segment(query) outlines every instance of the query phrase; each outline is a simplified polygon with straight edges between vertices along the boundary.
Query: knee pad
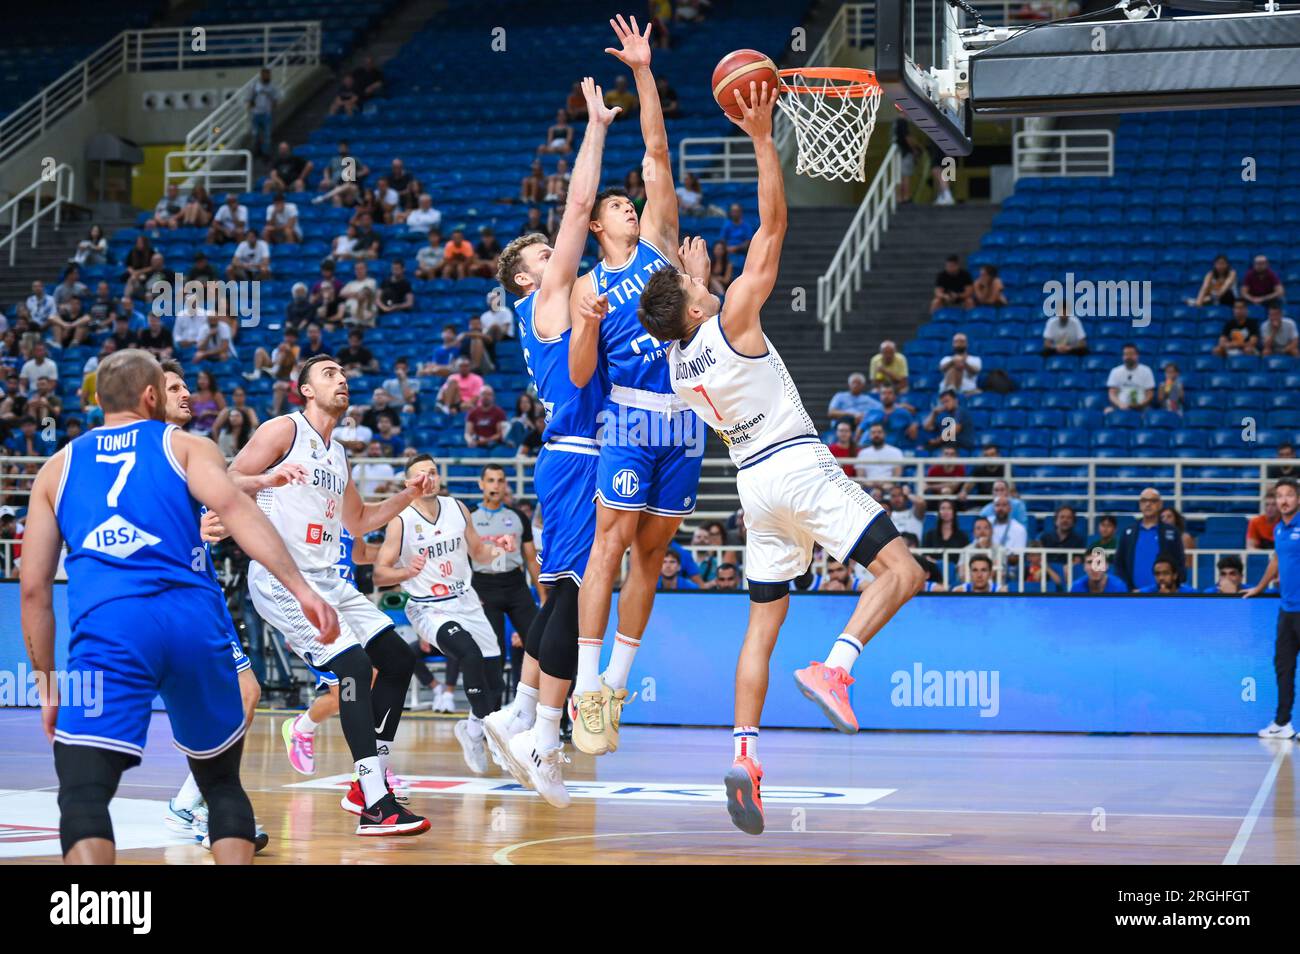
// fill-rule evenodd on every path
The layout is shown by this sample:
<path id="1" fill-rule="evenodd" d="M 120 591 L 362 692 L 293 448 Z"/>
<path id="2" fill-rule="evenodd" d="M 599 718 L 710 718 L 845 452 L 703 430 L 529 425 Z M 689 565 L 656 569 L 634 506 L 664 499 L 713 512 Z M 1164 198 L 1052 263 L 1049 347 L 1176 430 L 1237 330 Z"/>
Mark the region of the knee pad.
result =
<path id="1" fill-rule="evenodd" d="M 225 838 L 238 838 L 250 841 L 255 840 L 255 821 L 251 803 L 240 781 L 239 770 L 244 740 L 242 738 L 223 752 L 210 759 L 189 758 L 190 767 L 208 808 L 209 841 L 213 843 Z"/>
<path id="2" fill-rule="evenodd" d="M 55 742 L 54 747 L 55 766 L 59 780 L 60 838 L 62 851 L 65 856 L 77 842 L 91 838 L 114 840 L 109 805 L 116 791 L 122 772 L 140 762 L 140 757 L 104 749 Z"/>
<path id="3" fill-rule="evenodd" d="M 790 582 L 773 583 L 765 582 L 755 582 L 751 581 L 748 585 L 749 598 L 752 603 L 770 603 L 786 597 L 790 594 Z"/>
<path id="4" fill-rule="evenodd" d="M 571 681 L 576 675 L 577 664 L 579 587 L 575 580 L 565 578 L 559 581 L 554 586 L 546 607 L 550 614 L 541 642 L 537 658 L 542 671 L 552 677 Z"/>
<path id="5" fill-rule="evenodd" d="M 550 595 L 546 602 L 537 613 L 524 636 L 524 652 L 535 659 L 540 659 L 541 649 L 545 628 L 555 608 L 555 601 L 559 584 L 549 586 Z"/>
<path id="6" fill-rule="evenodd" d="M 413 676 L 415 663 L 410 647 L 399 637 L 393 627 L 389 627 L 371 639 L 364 650 L 377 671 L 379 679 L 399 681 L 405 686 Z"/>
<path id="7" fill-rule="evenodd" d="M 862 534 L 847 557 L 865 568 L 869 567 L 884 546 L 900 536 L 898 531 L 887 514 L 881 512 L 871 523 Z"/>
<path id="8" fill-rule="evenodd" d="M 436 637 L 439 646 L 450 660 L 455 659 L 463 676 L 466 696 L 475 715 L 481 719 L 492 712 L 491 698 L 493 693 L 488 677 L 486 663 L 481 651 L 471 635 L 458 623 L 451 621 L 440 627 Z"/>

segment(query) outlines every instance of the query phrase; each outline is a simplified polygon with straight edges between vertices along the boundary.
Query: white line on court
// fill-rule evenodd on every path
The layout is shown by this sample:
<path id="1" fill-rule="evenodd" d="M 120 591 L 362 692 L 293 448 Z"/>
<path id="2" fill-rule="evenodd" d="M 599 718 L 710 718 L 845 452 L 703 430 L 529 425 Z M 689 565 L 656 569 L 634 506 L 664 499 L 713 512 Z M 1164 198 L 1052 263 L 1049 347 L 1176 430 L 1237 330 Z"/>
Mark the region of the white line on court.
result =
<path id="1" fill-rule="evenodd" d="M 1281 766 L 1289 751 L 1289 747 L 1280 747 L 1277 752 L 1247 812 L 1229 849 L 1222 862 L 1223 865 L 1236 865 L 1240 859 L 1250 838 L 1266 799 L 1271 791 Z"/>

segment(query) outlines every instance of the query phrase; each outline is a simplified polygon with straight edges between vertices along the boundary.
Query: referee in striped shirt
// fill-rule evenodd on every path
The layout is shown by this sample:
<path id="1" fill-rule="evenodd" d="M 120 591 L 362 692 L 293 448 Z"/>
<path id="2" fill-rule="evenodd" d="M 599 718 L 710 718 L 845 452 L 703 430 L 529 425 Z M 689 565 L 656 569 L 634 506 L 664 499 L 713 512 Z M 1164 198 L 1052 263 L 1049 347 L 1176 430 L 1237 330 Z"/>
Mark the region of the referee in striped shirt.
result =
<path id="1" fill-rule="evenodd" d="M 1289 739 L 1297 735 L 1290 722 L 1294 700 L 1297 656 L 1300 652 L 1300 516 L 1298 510 L 1300 499 L 1297 482 L 1292 478 L 1283 478 L 1276 483 L 1275 492 L 1280 518 L 1274 529 L 1274 549 L 1263 578 L 1254 586 L 1243 593 L 1243 597 L 1259 596 L 1276 578 L 1279 582 L 1280 597 L 1274 662 L 1278 688 L 1278 706 L 1274 721 L 1258 733 L 1261 738 Z"/>

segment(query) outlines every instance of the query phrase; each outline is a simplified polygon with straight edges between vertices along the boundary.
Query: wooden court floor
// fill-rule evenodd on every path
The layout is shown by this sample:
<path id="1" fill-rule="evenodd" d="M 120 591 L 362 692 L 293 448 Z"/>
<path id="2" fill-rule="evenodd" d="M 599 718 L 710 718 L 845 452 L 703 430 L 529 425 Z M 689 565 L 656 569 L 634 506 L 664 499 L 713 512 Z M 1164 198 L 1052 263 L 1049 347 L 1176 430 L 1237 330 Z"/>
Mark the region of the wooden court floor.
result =
<path id="1" fill-rule="evenodd" d="M 619 752 L 596 760 L 572 751 L 567 777 L 575 796 L 571 808 L 556 811 L 497 772 L 477 778 L 463 765 L 448 716 L 406 715 L 399 739 L 398 765 L 412 784 L 411 807 L 432 819 L 432 831 L 417 838 L 357 839 L 353 819 L 337 806 L 351 765 L 336 720 L 318 732 L 316 776 L 300 777 L 288 765 L 279 732 L 284 713 L 260 711 L 249 733 L 242 778 L 271 841 L 259 864 L 876 864 L 1060 863 L 1065 864 L 1297 864 L 1296 747 L 1247 737 L 1106 736 L 864 732 L 850 738 L 828 731 L 764 731 L 761 741 L 768 832 L 755 838 L 732 829 L 722 801 L 720 779 L 732 756 L 729 729 L 627 727 Z M 52 759 L 34 710 L 0 710 L 0 863 L 58 863 L 56 788 Z M 126 775 L 113 809 L 121 863 L 209 864 L 212 856 L 161 826 L 161 811 L 187 772 L 163 716 L 156 714 L 144 763 Z"/>

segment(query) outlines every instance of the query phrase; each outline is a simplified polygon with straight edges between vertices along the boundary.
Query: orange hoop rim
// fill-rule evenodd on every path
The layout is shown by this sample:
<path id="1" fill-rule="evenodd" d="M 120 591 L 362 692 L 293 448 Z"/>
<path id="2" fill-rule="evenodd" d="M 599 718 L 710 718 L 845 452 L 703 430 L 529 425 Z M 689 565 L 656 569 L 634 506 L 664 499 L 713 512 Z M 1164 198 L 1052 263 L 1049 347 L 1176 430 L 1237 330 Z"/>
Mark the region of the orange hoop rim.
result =
<path id="1" fill-rule="evenodd" d="M 862 97 L 881 89 L 874 72 L 865 69 L 834 67 L 804 67 L 777 70 L 782 92 L 803 95 L 813 94 L 840 97 Z M 786 82 L 787 77 L 792 79 L 797 76 L 813 79 L 838 80 L 848 85 L 837 85 L 809 86 L 797 83 Z"/>

